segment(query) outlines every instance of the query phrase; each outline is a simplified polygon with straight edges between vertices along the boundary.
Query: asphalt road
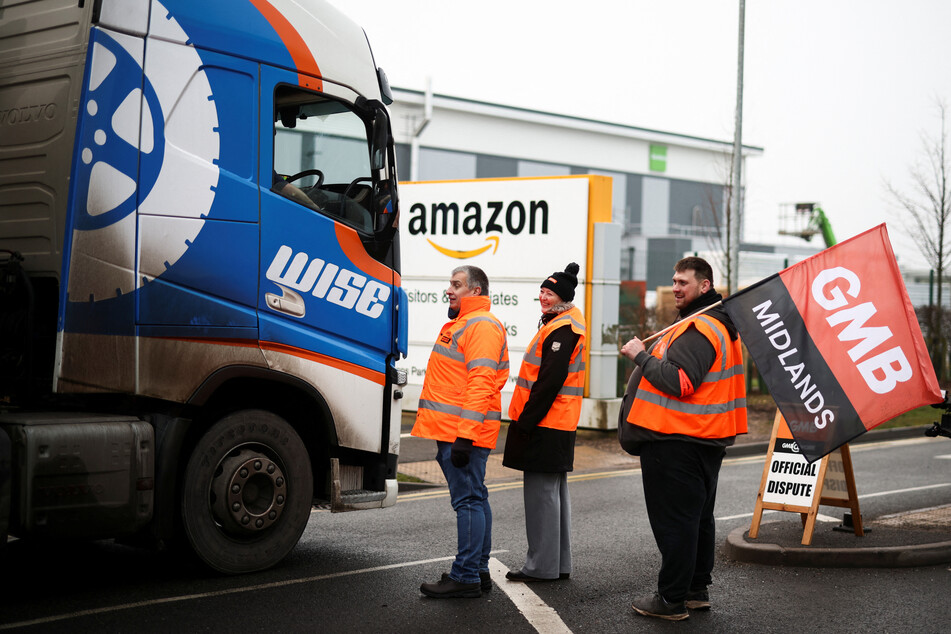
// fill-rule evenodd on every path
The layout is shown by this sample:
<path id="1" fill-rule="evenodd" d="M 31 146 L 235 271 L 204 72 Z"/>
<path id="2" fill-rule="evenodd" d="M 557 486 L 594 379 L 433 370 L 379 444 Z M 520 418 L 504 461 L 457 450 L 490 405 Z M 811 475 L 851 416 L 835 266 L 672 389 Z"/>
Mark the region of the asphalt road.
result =
<path id="1" fill-rule="evenodd" d="M 334 515 L 315 510 L 303 540 L 282 565 L 263 573 L 227 578 L 210 573 L 188 558 L 101 542 L 64 547 L 15 541 L 8 544 L 0 565 L 4 573 L 0 598 L 0 628 L 28 632 L 207 632 L 230 631 L 275 632 L 618 632 L 667 630 L 698 631 L 946 632 L 951 622 L 951 571 L 947 565 L 901 569 L 784 568 L 738 563 L 718 556 L 711 612 L 693 613 L 689 621 L 667 624 L 635 615 L 629 606 L 633 596 L 653 591 L 659 560 L 645 513 L 638 470 L 571 476 L 574 569 L 570 580 L 528 586 L 503 582 L 480 599 L 434 600 L 420 596 L 418 586 L 448 570 L 455 548 L 454 516 L 443 488 L 403 494 L 392 509 Z M 865 522 L 882 515 L 951 503 L 951 440 L 914 439 L 853 447 L 852 455 Z M 722 468 L 716 517 L 720 544 L 731 530 L 749 523 L 762 470 L 763 456 L 729 459 Z M 523 563 L 525 547 L 520 483 L 511 482 L 492 485 L 496 578 Z M 798 514 L 772 513 L 763 520 L 799 522 Z M 823 513 L 841 516 L 841 510 L 823 507 Z M 816 530 L 831 530 L 831 524 L 820 524 Z"/>

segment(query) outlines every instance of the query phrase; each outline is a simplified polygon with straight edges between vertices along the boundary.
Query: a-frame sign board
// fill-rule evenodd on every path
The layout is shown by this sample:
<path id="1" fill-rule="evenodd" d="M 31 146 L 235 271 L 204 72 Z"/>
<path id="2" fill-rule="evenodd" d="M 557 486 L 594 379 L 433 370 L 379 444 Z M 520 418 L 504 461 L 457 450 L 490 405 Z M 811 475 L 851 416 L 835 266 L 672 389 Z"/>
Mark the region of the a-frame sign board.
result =
<path id="1" fill-rule="evenodd" d="M 847 443 L 815 463 L 809 464 L 799 451 L 796 443 L 781 413 L 777 411 L 760 487 L 748 536 L 754 540 L 758 535 L 762 514 L 765 509 L 800 513 L 804 528 L 802 544 L 807 546 L 811 543 L 819 505 L 837 506 L 851 509 L 854 531 L 857 536 L 864 536 L 861 517 L 849 449 Z"/>

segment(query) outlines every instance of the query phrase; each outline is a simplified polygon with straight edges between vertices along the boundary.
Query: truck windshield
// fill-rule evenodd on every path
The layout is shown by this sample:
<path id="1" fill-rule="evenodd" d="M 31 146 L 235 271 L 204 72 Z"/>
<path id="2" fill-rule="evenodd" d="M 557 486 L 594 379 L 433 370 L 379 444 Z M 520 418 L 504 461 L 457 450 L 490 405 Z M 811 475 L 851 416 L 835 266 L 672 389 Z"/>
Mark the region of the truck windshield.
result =
<path id="1" fill-rule="evenodd" d="M 314 94 L 282 86 L 275 95 L 274 158 L 273 191 L 351 226 L 364 233 L 373 233 L 373 184 L 367 123 L 343 103 Z"/>

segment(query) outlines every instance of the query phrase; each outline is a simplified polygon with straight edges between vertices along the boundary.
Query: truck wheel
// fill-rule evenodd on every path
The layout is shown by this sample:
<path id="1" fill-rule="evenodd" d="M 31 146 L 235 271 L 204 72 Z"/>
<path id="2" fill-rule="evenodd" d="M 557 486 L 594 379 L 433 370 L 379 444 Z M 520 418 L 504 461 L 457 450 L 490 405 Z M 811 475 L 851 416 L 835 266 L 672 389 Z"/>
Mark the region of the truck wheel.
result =
<path id="1" fill-rule="evenodd" d="M 306 527 L 312 506 L 313 480 L 309 456 L 298 434 L 284 419 L 264 410 L 243 410 L 226 416 L 215 424 L 201 437 L 189 458 L 184 477 L 181 511 L 186 535 L 195 553 L 208 565 L 223 573 L 236 574 L 262 570 L 278 563 L 293 549 Z"/>

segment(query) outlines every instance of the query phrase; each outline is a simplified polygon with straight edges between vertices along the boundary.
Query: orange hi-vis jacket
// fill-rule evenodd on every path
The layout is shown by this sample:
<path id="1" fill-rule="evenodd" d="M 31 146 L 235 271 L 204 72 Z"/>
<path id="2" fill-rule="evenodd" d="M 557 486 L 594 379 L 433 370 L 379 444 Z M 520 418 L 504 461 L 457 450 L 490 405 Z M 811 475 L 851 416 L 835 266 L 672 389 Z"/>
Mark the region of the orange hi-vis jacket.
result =
<path id="1" fill-rule="evenodd" d="M 669 332 L 651 349 L 650 355 L 665 361 L 669 346 L 692 325 L 710 341 L 716 351 L 716 360 L 698 387 L 691 393 L 679 398 L 658 390 L 645 378 L 641 379 L 627 420 L 631 423 L 663 434 L 679 434 L 697 438 L 728 438 L 747 431 L 746 393 L 740 340 L 731 341 L 728 331 L 722 323 L 709 316 L 701 315 L 693 319 L 685 320 L 681 326 Z"/>
<path id="2" fill-rule="evenodd" d="M 502 323 L 490 313 L 490 299 L 486 296 L 468 296 L 460 299 L 460 314 L 442 327 L 429 359 L 422 391 L 419 400 L 417 416 L 411 435 L 441 441 L 452 442 L 458 437 L 472 439 L 477 447 L 495 448 L 501 421 L 501 390 L 508 379 L 509 365 L 506 332 Z"/>
<path id="3" fill-rule="evenodd" d="M 568 324 L 579 337 L 571 356 L 568 376 L 546 416 L 539 422 L 538 426 L 567 431 L 575 431 L 580 417 L 585 379 L 584 346 L 586 332 L 583 315 L 577 307 L 574 307 L 552 319 L 538 331 L 525 352 L 520 369 L 519 375 L 509 408 L 509 415 L 512 420 L 518 420 L 529 397 L 532 388 L 539 375 L 544 341 L 553 331 Z"/>

